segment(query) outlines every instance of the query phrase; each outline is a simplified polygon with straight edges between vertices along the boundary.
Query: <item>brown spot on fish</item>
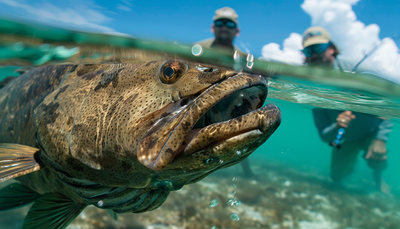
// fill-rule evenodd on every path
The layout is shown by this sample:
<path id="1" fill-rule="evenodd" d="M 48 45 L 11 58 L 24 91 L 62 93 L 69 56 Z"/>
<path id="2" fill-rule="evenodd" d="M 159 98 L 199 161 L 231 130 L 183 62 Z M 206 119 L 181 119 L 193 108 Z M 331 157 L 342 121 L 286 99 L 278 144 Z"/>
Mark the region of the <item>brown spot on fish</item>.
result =
<path id="1" fill-rule="evenodd" d="M 59 94 L 60 94 L 66 91 L 66 89 L 70 86 L 68 85 L 65 86 L 60 88 L 58 92 L 55 96 L 54 99 L 56 100 L 58 98 Z"/>
<path id="2" fill-rule="evenodd" d="M 122 68 L 119 69 L 111 72 L 105 72 L 102 74 L 103 78 L 99 83 L 94 89 L 95 92 L 101 88 L 105 88 L 112 82 L 113 87 L 116 88 L 118 85 L 118 74 L 124 69 Z"/>
<path id="3" fill-rule="evenodd" d="M 100 74 L 103 73 L 103 70 L 101 70 L 94 72 L 90 72 L 83 75 L 81 78 L 85 80 L 90 80 L 94 78 Z"/>
<path id="4" fill-rule="evenodd" d="M 68 118 L 67 125 L 72 125 L 74 120 L 75 119 L 71 116 Z"/>
<path id="5" fill-rule="evenodd" d="M 70 70 L 67 72 L 71 72 L 70 73 L 75 71 L 78 66 L 79 65 L 74 65 L 72 66 L 71 66 Z"/>
<path id="6" fill-rule="evenodd" d="M 83 64 L 85 65 L 80 65 L 76 70 L 77 77 L 78 76 L 82 76 L 90 72 L 94 72 L 93 71 L 96 67 L 97 66 L 99 65 L 95 64 Z"/>
<path id="7" fill-rule="evenodd" d="M 44 103 L 44 110 L 45 112 L 44 119 L 47 123 L 48 124 L 53 124 L 55 122 L 59 115 L 56 111 L 59 106 L 59 103 L 55 103 L 51 102 L 50 104 L 46 105 Z"/>
<path id="8" fill-rule="evenodd" d="M 0 83 L 0 89 L 8 84 L 8 83 L 17 78 L 18 77 L 9 76 L 11 77 L 7 77 L 3 79 Z"/>

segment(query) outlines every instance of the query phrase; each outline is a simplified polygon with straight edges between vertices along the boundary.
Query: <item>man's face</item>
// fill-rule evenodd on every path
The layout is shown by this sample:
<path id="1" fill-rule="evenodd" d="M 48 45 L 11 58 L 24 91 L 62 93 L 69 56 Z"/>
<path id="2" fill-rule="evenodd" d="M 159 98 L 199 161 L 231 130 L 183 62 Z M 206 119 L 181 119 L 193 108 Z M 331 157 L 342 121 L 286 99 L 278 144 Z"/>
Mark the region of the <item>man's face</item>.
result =
<path id="1" fill-rule="evenodd" d="M 310 65 L 319 65 L 332 67 L 336 56 L 336 51 L 335 49 L 332 45 L 328 47 L 324 52 L 318 53 L 313 52 L 312 56 L 308 57 L 306 57 L 306 62 Z"/>
<path id="2" fill-rule="evenodd" d="M 235 36 L 239 34 L 239 30 L 237 27 L 236 23 L 228 19 L 217 19 L 212 26 L 212 29 L 215 35 L 215 39 L 220 43 L 227 45 L 227 46 L 232 45 Z"/>

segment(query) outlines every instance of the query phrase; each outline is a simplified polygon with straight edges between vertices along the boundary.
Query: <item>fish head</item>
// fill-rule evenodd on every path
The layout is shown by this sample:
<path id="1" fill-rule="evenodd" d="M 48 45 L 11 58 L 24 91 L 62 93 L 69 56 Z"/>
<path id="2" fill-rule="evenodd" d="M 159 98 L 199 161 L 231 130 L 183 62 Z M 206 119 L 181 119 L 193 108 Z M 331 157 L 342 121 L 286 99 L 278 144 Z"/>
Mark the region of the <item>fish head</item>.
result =
<path id="1" fill-rule="evenodd" d="M 150 169 L 156 171 L 152 178 L 152 188 L 168 187 L 175 190 L 186 184 L 197 182 L 216 170 L 234 165 L 246 158 L 267 140 L 279 126 L 281 121 L 281 114 L 279 108 L 272 104 L 264 105 L 268 91 L 266 76 L 237 72 L 219 67 L 197 64 L 186 64 L 189 68 L 185 76 L 181 78 L 184 87 L 177 88 L 169 92 L 179 94 L 169 104 L 158 111 L 162 113 L 139 142 L 137 152 L 138 161 Z M 161 78 L 169 67 L 169 63 L 165 63 L 160 69 Z"/>
<path id="2" fill-rule="evenodd" d="M 60 88 L 51 93 L 35 110 L 35 119 L 39 142 L 43 150 L 41 158 L 54 169 L 67 173 L 72 177 L 83 179 L 108 186 L 125 186 L 133 188 L 161 188 L 175 190 L 186 184 L 198 181 L 213 171 L 236 164 L 245 158 L 267 140 L 280 124 L 281 116 L 279 109 L 273 104 L 264 105 L 268 90 L 266 78 L 259 75 L 244 73 L 204 64 L 175 60 L 166 60 L 137 64 L 102 64 L 94 66 L 79 66 L 64 81 Z"/>

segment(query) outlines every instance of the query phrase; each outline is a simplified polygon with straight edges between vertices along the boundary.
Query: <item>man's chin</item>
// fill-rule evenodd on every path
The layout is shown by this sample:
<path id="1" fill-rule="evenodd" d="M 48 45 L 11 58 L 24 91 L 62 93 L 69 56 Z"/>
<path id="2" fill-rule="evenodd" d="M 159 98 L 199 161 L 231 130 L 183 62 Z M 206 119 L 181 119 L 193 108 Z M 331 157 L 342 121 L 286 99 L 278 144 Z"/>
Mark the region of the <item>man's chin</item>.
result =
<path id="1" fill-rule="evenodd" d="M 330 67 L 331 65 L 331 63 L 326 61 L 318 60 L 306 60 L 306 62 L 307 62 L 309 66 L 315 66 L 326 67 Z"/>
<path id="2" fill-rule="evenodd" d="M 230 37 L 226 36 L 220 36 L 216 39 L 221 43 L 227 44 L 231 45 L 233 42 L 233 41 Z"/>

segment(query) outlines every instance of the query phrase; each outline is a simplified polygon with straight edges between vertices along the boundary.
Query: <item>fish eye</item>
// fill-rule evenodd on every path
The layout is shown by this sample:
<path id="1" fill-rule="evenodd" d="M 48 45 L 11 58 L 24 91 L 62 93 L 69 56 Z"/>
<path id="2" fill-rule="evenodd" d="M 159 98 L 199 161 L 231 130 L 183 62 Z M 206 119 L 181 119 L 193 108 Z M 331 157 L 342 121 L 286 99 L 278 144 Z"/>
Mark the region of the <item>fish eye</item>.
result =
<path id="1" fill-rule="evenodd" d="M 207 165 L 208 165 L 212 164 L 218 160 L 218 157 L 211 157 L 209 158 L 204 160 L 203 163 Z"/>
<path id="2" fill-rule="evenodd" d="M 164 72 L 166 76 L 170 77 L 174 74 L 174 70 L 170 67 L 166 68 Z"/>
<path id="3" fill-rule="evenodd" d="M 178 62 L 169 61 L 164 64 L 161 69 L 160 79 L 163 83 L 168 84 L 172 84 L 178 81 L 181 77 L 187 70 L 187 66 L 185 64 Z"/>

